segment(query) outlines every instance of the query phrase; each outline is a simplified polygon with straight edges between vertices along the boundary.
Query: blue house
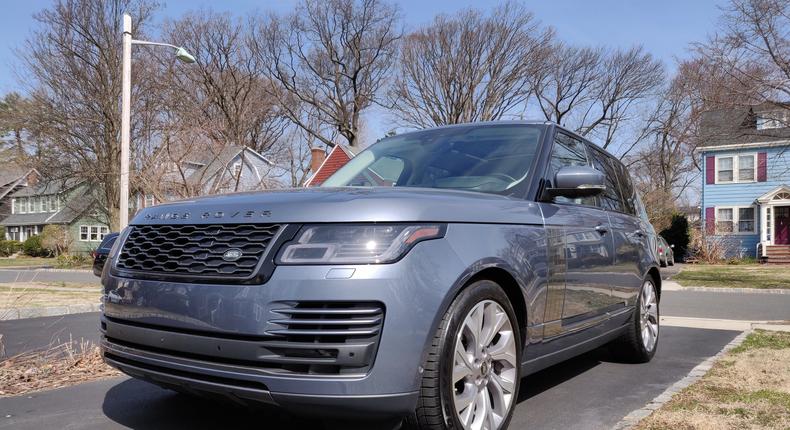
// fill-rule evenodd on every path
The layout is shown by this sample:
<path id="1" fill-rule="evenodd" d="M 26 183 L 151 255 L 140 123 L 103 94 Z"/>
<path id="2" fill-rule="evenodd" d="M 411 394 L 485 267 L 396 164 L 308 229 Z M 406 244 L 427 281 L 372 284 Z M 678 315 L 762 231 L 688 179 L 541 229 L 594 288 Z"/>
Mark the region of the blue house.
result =
<path id="1" fill-rule="evenodd" d="M 756 106 L 713 111 L 703 114 L 700 125 L 701 144 L 697 150 L 701 156 L 703 179 L 701 200 L 703 209 L 703 224 L 708 241 L 719 241 L 728 257 L 754 256 L 773 262 L 790 262 L 790 106 L 771 103 Z"/>

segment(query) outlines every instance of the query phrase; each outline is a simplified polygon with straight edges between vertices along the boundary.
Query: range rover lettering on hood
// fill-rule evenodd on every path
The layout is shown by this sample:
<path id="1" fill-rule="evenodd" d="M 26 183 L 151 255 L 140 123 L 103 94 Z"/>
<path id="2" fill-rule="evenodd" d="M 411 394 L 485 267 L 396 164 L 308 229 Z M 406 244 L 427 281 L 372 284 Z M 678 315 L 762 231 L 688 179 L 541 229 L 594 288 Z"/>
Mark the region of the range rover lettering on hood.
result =
<path id="1" fill-rule="evenodd" d="M 237 210 L 228 212 L 222 211 L 199 212 L 195 218 L 206 220 L 207 219 L 239 219 L 266 218 L 271 217 L 271 210 Z M 184 220 L 193 219 L 193 215 L 189 212 L 174 211 L 170 212 L 147 213 L 143 216 L 145 220 Z"/>

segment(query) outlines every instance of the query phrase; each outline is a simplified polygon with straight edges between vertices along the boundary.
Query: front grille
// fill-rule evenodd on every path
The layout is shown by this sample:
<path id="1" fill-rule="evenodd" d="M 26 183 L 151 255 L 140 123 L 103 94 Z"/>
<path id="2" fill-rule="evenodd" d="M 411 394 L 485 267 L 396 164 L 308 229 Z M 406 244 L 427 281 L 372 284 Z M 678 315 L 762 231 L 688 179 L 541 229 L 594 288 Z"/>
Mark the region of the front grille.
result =
<path id="1" fill-rule="evenodd" d="M 261 359 L 281 364 L 283 370 L 300 373 L 323 374 L 364 373 L 372 366 L 384 320 L 384 309 L 382 304 L 377 302 L 303 302 L 283 302 L 271 311 L 276 315 L 268 321 L 266 335 L 276 336 L 277 340 L 264 342 L 264 348 L 270 352 Z"/>
<path id="2" fill-rule="evenodd" d="M 116 264 L 117 269 L 174 278 L 203 279 L 217 278 L 226 279 L 248 279 L 255 275 L 261 259 L 270 243 L 280 228 L 280 224 L 241 224 L 237 225 L 155 225 L 133 226 L 124 243 Z M 239 250 L 241 255 L 233 261 L 223 257 L 225 253 L 232 249 Z"/>

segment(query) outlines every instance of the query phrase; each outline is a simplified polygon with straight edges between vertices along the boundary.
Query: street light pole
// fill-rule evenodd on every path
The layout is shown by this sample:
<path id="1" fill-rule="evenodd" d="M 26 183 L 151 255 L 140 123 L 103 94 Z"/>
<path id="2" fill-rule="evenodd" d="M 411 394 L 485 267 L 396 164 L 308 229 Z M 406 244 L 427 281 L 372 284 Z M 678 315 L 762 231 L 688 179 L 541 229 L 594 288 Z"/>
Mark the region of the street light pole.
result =
<path id="1" fill-rule="evenodd" d="M 132 23 L 130 14 L 123 14 L 123 33 L 122 42 L 123 46 L 122 59 L 122 107 L 121 130 L 121 159 L 119 201 L 119 231 L 123 229 L 128 225 L 129 207 L 129 166 L 130 162 L 131 92 L 131 50 L 133 44 L 155 46 L 162 46 L 175 49 L 175 57 L 183 63 L 196 63 L 195 58 L 186 49 L 170 44 L 132 39 Z"/>
<path id="2" fill-rule="evenodd" d="M 121 161 L 120 184 L 119 197 L 120 195 L 119 210 L 119 231 L 128 226 L 129 207 L 129 169 L 130 147 L 130 135 L 131 73 L 132 25 L 130 14 L 123 14 L 123 42 L 122 65 L 122 110 L 121 133 Z"/>

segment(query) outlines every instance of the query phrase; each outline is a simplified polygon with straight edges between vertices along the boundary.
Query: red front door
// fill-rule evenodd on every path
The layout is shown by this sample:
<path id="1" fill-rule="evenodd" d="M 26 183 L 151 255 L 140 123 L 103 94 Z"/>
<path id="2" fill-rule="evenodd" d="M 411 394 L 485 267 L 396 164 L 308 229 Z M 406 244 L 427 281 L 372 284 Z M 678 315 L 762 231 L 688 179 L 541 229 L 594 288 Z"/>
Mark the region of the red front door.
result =
<path id="1" fill-rule="evenodd" d="M 787 206 L 783 207 L 775 207 L 775 234 L 774 243 L 778 245 L 781 244 L 790 244 L 790 207 Z"/>

